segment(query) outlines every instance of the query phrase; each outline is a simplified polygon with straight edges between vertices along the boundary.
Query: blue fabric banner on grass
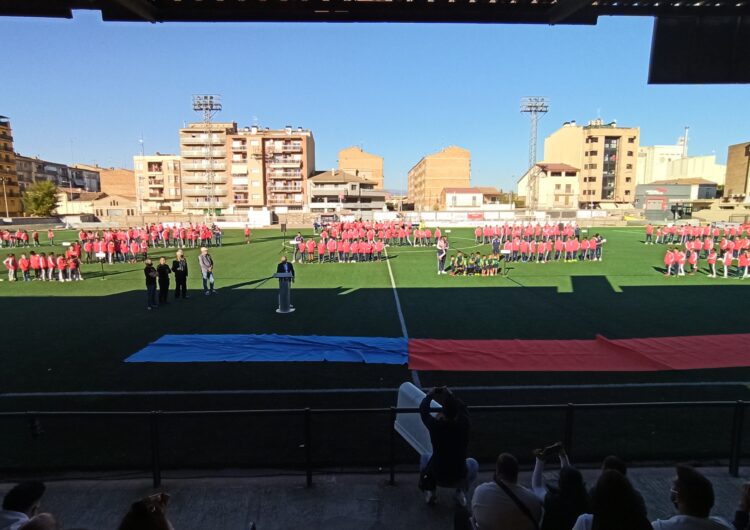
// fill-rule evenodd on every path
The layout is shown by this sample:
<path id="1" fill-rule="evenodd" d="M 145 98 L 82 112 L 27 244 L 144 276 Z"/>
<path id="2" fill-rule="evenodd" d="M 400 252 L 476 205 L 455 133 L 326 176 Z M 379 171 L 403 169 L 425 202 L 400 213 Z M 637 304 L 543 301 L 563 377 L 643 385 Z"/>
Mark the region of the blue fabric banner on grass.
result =
<path id="1" fill-rule="evenodd" d="M 196 335 L 166 335 L 126 359 L 125 362 L 310 362 L 314 361 L 357 362 L 372 364 L 406 364 L 408 360 L 408 340 L 403 338 L 325 336 L 301 336 L 266 334 L 256 335 L 224 334 Z"/>

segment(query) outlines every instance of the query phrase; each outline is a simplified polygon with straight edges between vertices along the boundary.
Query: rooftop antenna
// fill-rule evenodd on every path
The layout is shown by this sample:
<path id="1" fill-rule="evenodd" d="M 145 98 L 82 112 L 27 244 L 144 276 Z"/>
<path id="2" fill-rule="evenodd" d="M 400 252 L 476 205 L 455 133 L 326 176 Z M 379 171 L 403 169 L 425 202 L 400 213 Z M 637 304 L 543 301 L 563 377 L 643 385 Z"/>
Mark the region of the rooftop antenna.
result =
<path id="1" fill-rule="evenodd" d="M 682 145 L 682 158 L 687 158 L 688 154 L 688 144 L 689 126 L 685 126 L 684 131 L 684 133 Z"/>
<path id="2" fill-rule="evenodd" d="M 141 154 L 142 157 L 145 156 L 144 145 L 144 141 L 143 134 L 141 131 L 140 139 L 139 139 Z"/>

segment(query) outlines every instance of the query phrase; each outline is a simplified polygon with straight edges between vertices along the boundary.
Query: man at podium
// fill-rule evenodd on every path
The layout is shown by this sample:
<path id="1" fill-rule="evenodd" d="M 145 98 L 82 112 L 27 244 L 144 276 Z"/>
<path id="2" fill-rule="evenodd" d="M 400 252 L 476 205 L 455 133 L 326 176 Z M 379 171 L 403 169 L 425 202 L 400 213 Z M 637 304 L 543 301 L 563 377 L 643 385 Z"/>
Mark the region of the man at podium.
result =
<path id="1" fill-rule="evenodd" d="M 289 313 L 294 312 L 294 307 L 291 303 L 291 283 L 294 282 L 295 274 L 293 265 L 287 261 L 287 257 L 282 255 L 280 262 L 277 266 L 277 271 L 275 275 L 273 275 L 279 279 L 279 308 L 277 309 L 277 313 Z"/>
<path id="2" fill-rule="evenodd" d="M 294 281 L 294 274 L 295 274 L 293 265 L 287 261 L 287 257 L 285 255 L 281 257 L 280 262 L 277 266 L 277 274 L 283 273 L 287 274 L 291 274 L 291 281 Z M 285 281 L 285 279 L 280 278 L 279 281 Z"/>

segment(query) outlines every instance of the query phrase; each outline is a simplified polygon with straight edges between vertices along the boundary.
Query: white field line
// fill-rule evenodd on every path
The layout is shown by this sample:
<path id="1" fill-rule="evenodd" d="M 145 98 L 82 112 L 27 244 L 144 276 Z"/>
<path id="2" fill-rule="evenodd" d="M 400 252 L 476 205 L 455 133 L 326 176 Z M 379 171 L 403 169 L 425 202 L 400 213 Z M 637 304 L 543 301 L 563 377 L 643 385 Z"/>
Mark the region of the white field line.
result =
<path id="1" fill-rule="evenodd" d="M 390 278 L 392 289 L 403 336 L 408 342 L 409 336 L 396 286 L 394 277 L 391 266 L 387 248 L 384 249 L 386 260 L 386 262 Z M 415 386 L 421 387 L 420 380 L 417 371 L 411 371 L 412 381 Z"/>

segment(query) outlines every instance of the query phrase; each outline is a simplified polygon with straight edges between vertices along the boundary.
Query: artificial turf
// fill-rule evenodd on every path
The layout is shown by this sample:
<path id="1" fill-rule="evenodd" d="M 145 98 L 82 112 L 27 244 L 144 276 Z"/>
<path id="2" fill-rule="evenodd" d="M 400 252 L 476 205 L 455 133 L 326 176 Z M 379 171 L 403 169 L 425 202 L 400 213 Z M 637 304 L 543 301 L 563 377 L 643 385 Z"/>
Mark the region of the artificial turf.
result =
<path id="1" fill-rule="evenodd" d="M 142 265 L 120 264 L 83 266 L 84 282 L 0 282 L 1 343 L 0 386 L 4 395 L 11 392 L 314 389 L 391 389 L 412 377 L 407 367 L 338 363 L 123 363 L 124 359 L 164 334 L 219 333 L 268 333 L 399 337 L 402 333 L 389 273 L 390 265 L 410 338 L 591 338 L 600 333 L 611 338 L 748 332 L 746 303 L 750 282 L 705 276 L 663 277 L 663 245 L 644 246 L 642 228 L 600 229 L 606 240 L 603 262 L 511 264 L 508 277 L 458 277 L 437 275 L 435 248 L 389 247 L 387 261 L 355 264 L 334 263 L 298 265 L 293 294 L 296 313 L 276 315 L 276 282 L 262 282 L 274 272 L 279 256 L 292 250 L 277 230 L 255 230 L 251 245 L 245 245 L 241 231 L 227 230 L 222 248 L 212 248 L 218 295 L 203 296 L 195 249 L 188 249 L 190 299 L 175 301 L 155 311 L 147 311 Z M 423 385 L 476 386 L 508 385 L 503 391 L 463 390 L 463 398 L 470 404 L 723 399 L 748 399 L 745 385 L 696 387 L 614 388 L 575 387 L 579 384 L 747 380 L 748 369 L 644 373 L 549 373 L 541 369 L 533 373 L 420 373 Z M 284 436 L 284 421 L 278 418 L 254 419 L 251 423 L 233 424 L 227 437 L 225 421 L 169 422 L 163 437 L 169 445 L 170 465 L 289 465 L 301 459 L 299 418 Z M 129 467 L 141 461 L 128 448 L 144 435 L 143 425 L 135 420 L 101 424 L 93 430 L 76 421 L 48 420 L 42 441 L 29 440 L 25 418 L 7 424 L 6 457 L 0 468 L 23 462 L 29 467 L 84 466 Z M 17 397 L 0 399 L 0 410 L 82 409 L 137 410 L 390 406 L 396 401 L 391 393 L 211 395 L 101 397 Z M 613 435 L 624 455 L 658 457 L 687 439 L 687 433 L 669 421 L 678 411 L 626 413 L 587 412 L 577 421 L 579 436 L 589 444 L 584 457 L 597 458 L 605 446 L 601 437 Z M 327 463 L 382 463 L 382 449 L 387 443 L 387 417 L 349 417 L 343 422 L 335 416 L 316 418 L 316 431 L 333 433 L 316 448 L 316 458 Z M 485 458 L 496 449 L 491 441 L 505 432 L 508 449 L 560 437 L 560 414 L 506 414 L 501 417 L 477 416 L 476 452 Z M 720 455 L 726 443 L 710 434 L 726 428 L 727 414 L 707 411 L 699 416 L 708 433 L 683 446 L 685 455 Z M 451 250 L 489 252 L 489 245 L 475 245 L 471 229 L 451 229 Z M 341 429 L 370 435 L 359 451 L 342 451 L 348 437 Z M 77 434 L 84 432 L 91 447 L 107 446 L 104 456 L 76 452 Z M 256 450 L 233 450 L 236 435 L 262 446 Z M 524 385 L 560 384 L 561 388 L 529 390 Z M 152 257 L 173 256 L 175 249 L 154 249 Z M 58 233 L 57 243 L 77 237 L 74 232 Z M 603 422 L 613 426 L 606 434 L 596 430 Z M 120 443 L 110 439 L 114 432 L 122 433 Z M 638 422 L 639 437 L 631 432 Z M 399 455 L 409 453 L 399 444 Z"/>

